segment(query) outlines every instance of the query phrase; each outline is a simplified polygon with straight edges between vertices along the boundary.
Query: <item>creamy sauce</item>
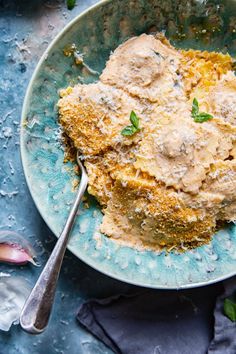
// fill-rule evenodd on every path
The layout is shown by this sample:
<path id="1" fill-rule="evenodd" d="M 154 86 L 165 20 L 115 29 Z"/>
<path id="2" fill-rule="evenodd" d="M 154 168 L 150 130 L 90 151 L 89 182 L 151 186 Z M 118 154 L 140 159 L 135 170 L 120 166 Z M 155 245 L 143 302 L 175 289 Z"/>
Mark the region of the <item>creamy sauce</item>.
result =
<path id="1" fill-rule="evenodd" d="M 163 247 L 181 249 L 198 246 L 209 241 L 219 220 L 231 221 L 236 219 L 236 121 L 236 79 L 233 73 L 233 62 L 229 55 L 196 51 L 179 51 L 172 47 L 164 37 L 144 34 L 128 40 L 114 51 L 97 83 L 86 85 L 78 85 L 61 91 L 61 98 L 58 103 L 61 124 L 67 134 L 84 157 L 89 177 L 89 192 L 96 197 L 102 206 L 104 215 L 101 231 L 118 242 L 142 249 L 159 249 Z M 132 110 L 140 119 L 140 131 L 130 136 L 123 136 L 120 131 L 130 124 L 129 117 Z M 213 119 L 200 123 L 195 122 L 191 114 L 193 98 L 198 98 L 200 112 L 206 112 L 212 115 Z"/>

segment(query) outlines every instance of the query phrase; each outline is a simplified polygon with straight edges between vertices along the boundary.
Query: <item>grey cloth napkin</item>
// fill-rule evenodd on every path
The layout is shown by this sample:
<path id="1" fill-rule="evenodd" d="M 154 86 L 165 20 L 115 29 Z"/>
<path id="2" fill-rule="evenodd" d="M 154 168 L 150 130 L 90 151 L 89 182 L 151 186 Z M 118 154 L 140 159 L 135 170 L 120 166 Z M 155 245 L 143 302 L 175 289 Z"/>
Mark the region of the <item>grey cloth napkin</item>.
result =
<path id="1" fill-rule="evenodd" d="M 224 282 L 224 292 L 218 297 L 215 308 L 214 314 L 215 320 L 214 333 L 214 337 L 209 347 L 208 354 L 236 354 L 236 323 L 229 320 L 223 313 L 223 309 L 224 299 L 234 294 L 236 290 L 236 276 Z"/>
<path id="2" fill-rule="evenodd" d="M 201 288 L 177 291 L 159 291 L 134 287 L 130 293 L 119 295 L 104 299 L 93 299 L 81 305 L 77 318 L 81 325 L 102 341 L 116 353 L 123 354 L 201 354 L 207 353 L 228 354 L 236 354 L 236 337 L 235 324 L 222 315 L 223 299 L 236 288 L 236 277 L 235 279 L 225 283 L 225 290 L 222 283 Z"/>

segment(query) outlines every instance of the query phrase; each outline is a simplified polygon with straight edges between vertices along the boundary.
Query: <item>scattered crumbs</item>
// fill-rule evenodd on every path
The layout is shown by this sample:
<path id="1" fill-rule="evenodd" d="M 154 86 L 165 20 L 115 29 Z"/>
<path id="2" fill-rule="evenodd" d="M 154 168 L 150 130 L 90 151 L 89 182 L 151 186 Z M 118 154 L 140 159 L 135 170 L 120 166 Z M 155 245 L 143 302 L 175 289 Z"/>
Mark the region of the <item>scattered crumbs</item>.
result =
<path id="1" fill-rule="evenodd" d="M 121 269 L 126 269 L 129 265 L 129 263 L 127 258 L 123 259 L 120 263 L 121 264 L 119 264 Z"/>
<path id="2" fill-rule="evenodd" d="M 14 167 L 11 160 L 10 162 L 9 160 L 9 164 L 10 170 L 11 175 L 14 175 L 15 171 Z"/>
<path id="3" fill-rule="evenodd" d="M 80 83 L 84 84 L 85 82 L 84 78 L 82 76 L 78 75 L 77 78 L 79 82 Z"/>
<path id="4" fill-rule="evenodd" d="M 8 119 L 7 118 L 11 116 L 11 114 L 17 109 L 12 109 L 12 110 L 8 112 L 3 116 L 2 121 L 3 122 L 4 122 Z"/>
<path id="5" fill-rule="evenodd" d="M 27 43 L 27 37 L 25 40 L 24 38 L 20 44 L 18 41 L 15 41 L 16 46 L 19 51 L 22 55 L 22 56 L 25 60 L 25 57 L 31 55 L 31 52 L 29 48 L 26 43 Z"/>
<path id="6" fill-rule="evenodd" d="M 93 69 L 88 65 L 83 62 L 84 70 L 88 72 L 90 74 L 95 76 L 99 76 L 100 74 L 99 72 Z"/>
<path id="7" fill-rule="evenodd" d="M 77 49 L 75 44 L 73 44 L 66 46 L 63 50 L 63 54 L 68 57 L 71 57 Z"/>
<path id="8" fill-rule="evenodd" d="M 10 214 L 9 216 L 8 214 L 8 220 L 13 221 L 15 221 L 15 217 L 14 216 Z"/>
<path id="9" fill-rule="evenodd" d="M 84 64 L 83 55 L 83 53 L 80 53 L 75 44 L 73 44 L 68 46 L 63 49 L 63 54 L 68 57 L 74 56 L 74 62 L 76 65 L 80 65 Z"/>
<path id="10" fill-rule="evenodd" d="M 13 134 L 12 128 L 8 127 L 4 127 L 2 130 L 3 134 L 5 138 L 11 138 Z"/>
<path id="11" fill-rule="evenodd" d="M 92 75 L 99 76 L 100 74 L 99 72 L 93 69 L 88 65 L 84 62 L 84 57 L 83 59 L 84 54 L 79 51 L 75 45 L 76 44 L 73 44 L 68 46 L 63 49 L 63 54 L 68 57 L 74 56 L 74 63 L 77 65 L 82 65 L 83 67 L 83 73 L 86 74 L 86 72 Z M 79 76 L 77 78 L 83 82 L 83 78 Z"/>
<path id="12" fill-rule="evenodd" d="M 55 26 L 51 24 L 48 25 L 49 30 L 51 30 L 51 31 L 55 29 Z"/>
<path id="13" fill-rule="evenodd" d="M 96 242 L 96 249 L 98 249 L 102 247 L 102 241 L 101 234 L 99 232 L 95 232 L 93 236 L 93 238 Z"/>
<path id="14" fill-rule="evenodd" d="M 82 220 L 81 219 L 79 226 L 79 232 L 82 234 L 86 233 L 86 232 L 88 228 L 88 220 L 86 219 Z"/>
<path id="15" fill-rule="evenodd" d="M 111 257 L 111 252 L 110 248 L 107 248 L 105 257 L 108 261 L 109 260 L 113 257 Z"/>
<path id="16" fill-rule="evenodd" d="M 83 208 L 85 209 L 89 209 L 89 205 L 88 198 L 86 195 L 83 195 L 82 200 L 83 204 Z"/>
<path id="17" fill-rule="evenodd" d="M 35 118 L 33 118 L 30 122 L 28 118 L 28 120 L 26 119 L 23 123 L 24 126 L 27 126 L 27 128 L 32 129 L 36 123 L 37 124 L 39 125 L 39 121 Z"/>
<path id="18" fill-rule="evenodd" d="M 74 57 L 75 63 L 76 65 L 80 65 L 83 64 L 83 54 L 78 51 L 75 51 L 74 53 Z"/>
<path id="19" fill-rule="evenodd" d="M 79 183 L 78 179 L 73 179 L 72 184 L 72 191 L 73 193 L 76 189 Z"/>
<path id="20" fill-rule="evenodd" d="M 69 18 L 68 17 L 67 13 L 65 12 L 62 13 L 62 14 L 65 19 Z"/>
<path id="21" fill-rule="evenodd" d="M 19 192 L 16 190 L 17 191 L 7 192 L 3 190 L 0 190 L 0 195 L 3 197 L 9 197 L 10 199 L 14 196 L 16 196 Z"/>

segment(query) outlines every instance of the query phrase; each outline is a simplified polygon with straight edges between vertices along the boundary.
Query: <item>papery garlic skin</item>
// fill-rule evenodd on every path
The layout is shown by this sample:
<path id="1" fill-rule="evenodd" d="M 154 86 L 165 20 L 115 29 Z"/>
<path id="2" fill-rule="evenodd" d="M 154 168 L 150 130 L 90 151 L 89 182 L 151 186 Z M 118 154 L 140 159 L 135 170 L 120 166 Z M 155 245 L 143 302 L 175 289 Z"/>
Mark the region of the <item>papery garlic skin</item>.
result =
<path id="1" fill-rule="evenodd" d="M 24 278 L 15 276 L 11 276 L 8 274 L 4 274 L 4 276 L 0 276 L 0 330 L 7 331 L 9 330 L 12 324 L 18 324 L 21 311 L 28 296 L 31 290 L 31 288 L 29 284 Z"/>

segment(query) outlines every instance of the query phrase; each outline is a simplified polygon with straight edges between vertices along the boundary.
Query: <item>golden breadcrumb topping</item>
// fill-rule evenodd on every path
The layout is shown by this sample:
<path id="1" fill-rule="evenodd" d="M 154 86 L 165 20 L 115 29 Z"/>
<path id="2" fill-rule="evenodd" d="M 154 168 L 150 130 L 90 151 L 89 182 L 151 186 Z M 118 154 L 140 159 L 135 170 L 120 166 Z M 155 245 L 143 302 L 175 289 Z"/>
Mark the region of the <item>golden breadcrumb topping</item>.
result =
<path id="1" fill-rule="evenodd" d="M 195 50 L 177 50 L 160 34 L 155 36 L 144 34 L 128 40 L 117 48 L 111 56 L 97 83 L 83 85 L 81 84 L 61 90 L 61 97 L 58 103 L 60 122 L 65 133 L 82 156 L 89 176 L 88 192 L 97 198 L 102 207 L 104 216 L 100 231 L 121 243 L 140 249 L 152 249 L 157 250 L 161 248 L 183 250 L 209 242 L 219 222 L 236 220 L 236 80 L 233 70 L 234 63 L 232 58 L 227 54 Z"/>

